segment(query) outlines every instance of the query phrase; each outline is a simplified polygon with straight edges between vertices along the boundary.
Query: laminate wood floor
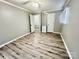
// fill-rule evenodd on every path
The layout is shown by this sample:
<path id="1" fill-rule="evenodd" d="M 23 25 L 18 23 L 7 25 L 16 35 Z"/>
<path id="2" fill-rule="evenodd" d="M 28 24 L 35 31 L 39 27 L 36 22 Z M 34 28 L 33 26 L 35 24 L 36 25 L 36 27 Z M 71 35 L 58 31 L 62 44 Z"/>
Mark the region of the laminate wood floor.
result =
<path id="1" fill-rule="evenodd" d="M 0 49 L 0 59 L 70 59 L 67 52 L 62 40 L 59 34 L 51 33 L 42 33 L 34 32 L 36 33 L 32 33 L 17 40 L 1 48 Z"/>

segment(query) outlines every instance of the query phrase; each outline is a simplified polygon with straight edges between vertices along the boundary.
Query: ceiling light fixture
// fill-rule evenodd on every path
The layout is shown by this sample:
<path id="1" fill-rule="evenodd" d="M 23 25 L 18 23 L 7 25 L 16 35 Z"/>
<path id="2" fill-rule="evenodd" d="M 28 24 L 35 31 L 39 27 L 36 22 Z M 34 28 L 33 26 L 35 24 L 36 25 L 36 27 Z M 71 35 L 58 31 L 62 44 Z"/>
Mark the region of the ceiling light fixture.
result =
<path id="1" fill-rule="evenodd" d="M 33 1 L 33 6 L 38 8 L 39 6 L 39 4 L 34 2 Z"/>

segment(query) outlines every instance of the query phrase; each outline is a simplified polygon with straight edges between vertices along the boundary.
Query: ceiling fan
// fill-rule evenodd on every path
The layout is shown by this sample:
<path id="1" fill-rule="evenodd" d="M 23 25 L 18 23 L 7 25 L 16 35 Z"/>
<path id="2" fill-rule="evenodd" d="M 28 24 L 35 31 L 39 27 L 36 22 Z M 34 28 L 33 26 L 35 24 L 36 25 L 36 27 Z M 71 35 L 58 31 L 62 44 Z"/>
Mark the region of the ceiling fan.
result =
<path id="1" fill-rule="evenodd" d="M 33 3 L 33 6 L 36 7 L 40 8 L 40 4 L 39 1 L 28 0 L 24 2 L 21 4 L 25 5 L 29 3 Z"/>

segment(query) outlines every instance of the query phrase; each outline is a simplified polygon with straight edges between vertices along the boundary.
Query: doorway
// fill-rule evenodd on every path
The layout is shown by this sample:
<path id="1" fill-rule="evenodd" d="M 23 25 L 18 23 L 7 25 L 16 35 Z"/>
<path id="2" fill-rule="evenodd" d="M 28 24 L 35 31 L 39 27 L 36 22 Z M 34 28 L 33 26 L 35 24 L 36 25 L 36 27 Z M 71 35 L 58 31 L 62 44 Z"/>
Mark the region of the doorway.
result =
<path id="1" fill-rule="evenodd" d="M 40 31 L 41 23 L 41 15 L 39 14 L 35 14 L 37 15 L 30 15 L 31 27 L 31 32 L 42 32 Z"/>
<path id="2" fill-rule="evenodd" d="M 44 14 L 40 15 L 42 14 L 30 15 L 31 25 L 31 32 L 35 32 L 33 31 L 38 32 L 46 32 L 44 33 L 49 32 L 54 32 L 54 25 L 55 17 L 55 13 L 47 13 L 45 14 Z M 43 30 L 40 30 L 41 29 Z"/>

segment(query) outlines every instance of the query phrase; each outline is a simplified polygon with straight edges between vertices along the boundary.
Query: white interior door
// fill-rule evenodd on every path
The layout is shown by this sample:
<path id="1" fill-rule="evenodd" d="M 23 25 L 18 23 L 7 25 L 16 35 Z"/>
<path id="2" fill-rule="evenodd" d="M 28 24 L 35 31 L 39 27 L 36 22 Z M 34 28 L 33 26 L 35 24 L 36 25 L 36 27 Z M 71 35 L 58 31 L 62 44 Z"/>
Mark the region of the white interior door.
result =
<path id="1" fill-rule="evenodd" d="M 50 13 L 49 15 L 48 13 L 47 25 L 48 26 L 47 31 L 50 32 L 54 32 L 54 25 L 55 17 L 55 13 Z"/>
<path id="2" fill-rule="evenodd" d="M 40 22 L 41 18 L 41 15 L 39 14 L 35 15 L 34 14 L 34 18 L 35 30 L 39 32 L 40 32 L 40 28 L 41 22 L 40 24 L 41 20 Z"/>
<path id="3" fill-rule="evenodd" d="M 31 27 L 31 32 L 34 32 L 35 30 L 34 18 L 33 15 L 30 15 Z"/>

